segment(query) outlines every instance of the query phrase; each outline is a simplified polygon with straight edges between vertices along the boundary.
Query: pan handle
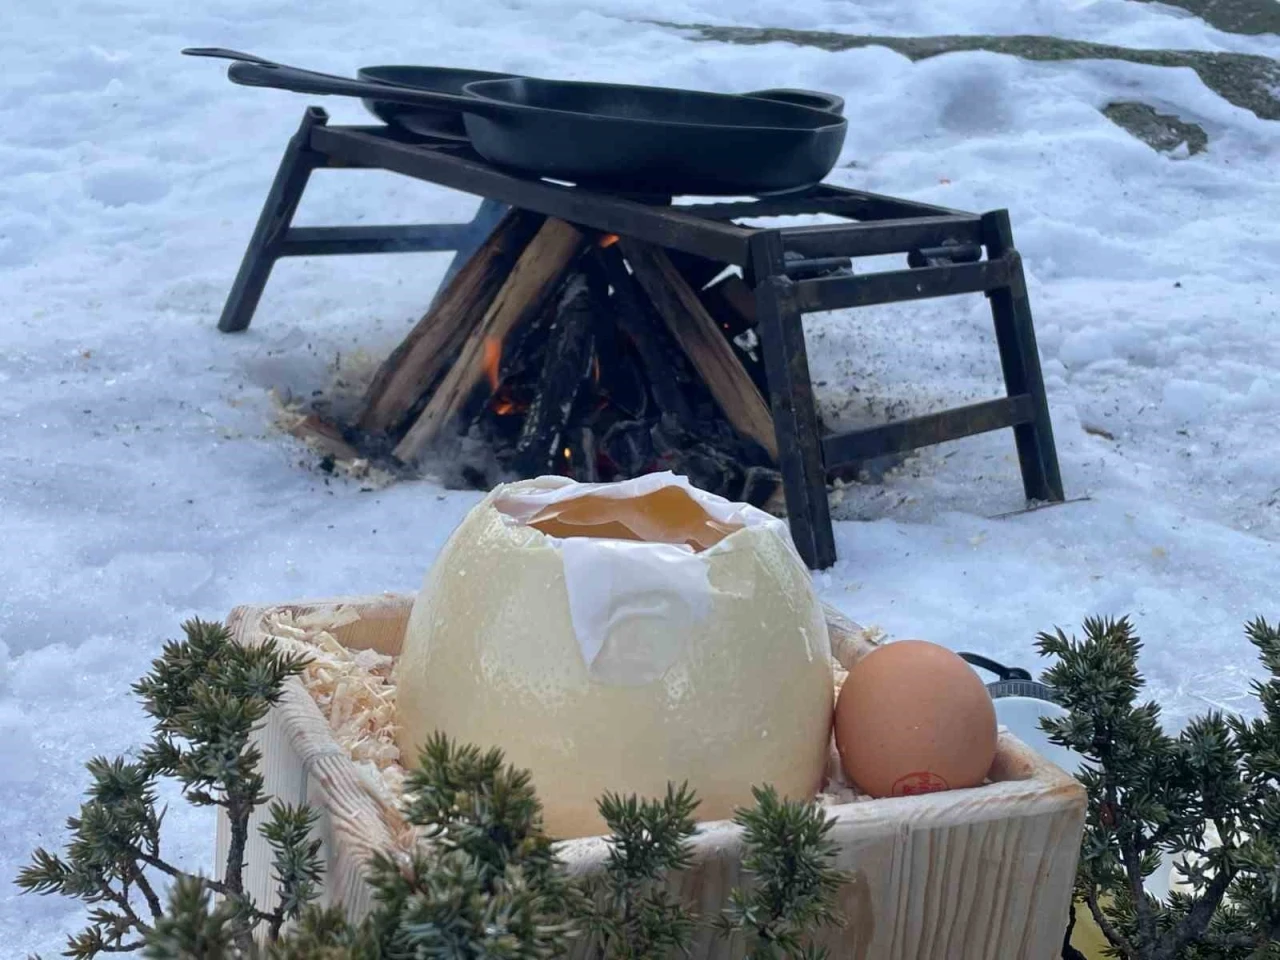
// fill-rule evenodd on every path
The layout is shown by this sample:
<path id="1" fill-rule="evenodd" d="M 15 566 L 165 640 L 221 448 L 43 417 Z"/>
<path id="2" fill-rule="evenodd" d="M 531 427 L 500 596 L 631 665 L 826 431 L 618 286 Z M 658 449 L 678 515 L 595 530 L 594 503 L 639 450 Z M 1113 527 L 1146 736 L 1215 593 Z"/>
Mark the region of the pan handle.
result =
<path id="1" fill-rule="evenodd" d="M 191 56 L 224 59 L 263 64 L 270 64 L 274 62 L 252 54 L 218 47 L 190 47 L 182 49 L 181 54 Z"/>
<path id="2" fill-rule="evenodd" d="M 228 69 L 228 76 L 233 82 L 241 85 L 272 88 L 311 94 L 346 96 L 364 99 L 375 99 L 414 106 L 456 109 L 465 113 L 493 117 L 509 115 L 511 108 L 502 103 L 477 97 L 455 95 L 359 80 L 288 66 L 259 58 L 249 61 L 236 58 Z M 502 83 L 506 81 L 488 81 Z"/>

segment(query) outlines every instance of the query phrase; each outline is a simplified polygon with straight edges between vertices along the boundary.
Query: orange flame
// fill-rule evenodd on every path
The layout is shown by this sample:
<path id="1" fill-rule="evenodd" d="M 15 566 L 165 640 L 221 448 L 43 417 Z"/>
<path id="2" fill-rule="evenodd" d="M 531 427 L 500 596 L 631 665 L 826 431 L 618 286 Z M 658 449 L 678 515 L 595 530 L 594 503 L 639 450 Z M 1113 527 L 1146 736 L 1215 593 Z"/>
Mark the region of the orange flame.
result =
<path id="1" fill-rule="evenodd" d="M 492 390 L 496 392 L 500 384 L 500 367 L 502 344 L 500 338 L 490 337 L 484 341 L 483 350 L 483 367 L 489 383 Z"/>
<path id="2" fill-rule="evenodd" d="M 618 242 L 620 238 L 618 234 L 608 234 L 601 237 L 598 243 L 598 246 L 603 249 L 611 246 Z"/>

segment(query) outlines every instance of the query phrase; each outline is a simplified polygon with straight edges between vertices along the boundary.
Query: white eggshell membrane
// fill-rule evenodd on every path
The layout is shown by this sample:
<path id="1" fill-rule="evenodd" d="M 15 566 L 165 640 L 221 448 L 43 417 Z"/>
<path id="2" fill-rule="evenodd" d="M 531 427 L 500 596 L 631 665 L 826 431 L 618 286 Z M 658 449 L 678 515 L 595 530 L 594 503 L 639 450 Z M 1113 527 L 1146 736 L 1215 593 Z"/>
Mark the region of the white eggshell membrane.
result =
<path id="1" fill-rule="evenodd" d="M 784 795 L 807 799 L 819 789 L 827 757 L 833 708 L 829 639 L 821 603 L 781 521 L 752 507 L 704 493 L 668 472 L 615 484 L 585 484 L 549 477 L 500 486 L 470 512 L 444 546 L 415 601 L 397 671 L 400 753 L 410 764 L 422 743 L 437 729 L 464 743 L 501 747 L 510 763 L 532 770 L 550 836 L 568 838 L 604 833 L 595 800 L 606 791 L 652 797 L 664 795 L 668 782 L 688 782 L 702 800 L 697 816 L 701 821 L 730 817 L 735 807 L 751 804 L 751 785 L 771 783 Z M 713 519 L 741 527 L 704 552 L 673 544 L 548 536 L 524 523 L 549 503 L 581 495 L 637 497 L 664 485 L 680 485 Z"/>

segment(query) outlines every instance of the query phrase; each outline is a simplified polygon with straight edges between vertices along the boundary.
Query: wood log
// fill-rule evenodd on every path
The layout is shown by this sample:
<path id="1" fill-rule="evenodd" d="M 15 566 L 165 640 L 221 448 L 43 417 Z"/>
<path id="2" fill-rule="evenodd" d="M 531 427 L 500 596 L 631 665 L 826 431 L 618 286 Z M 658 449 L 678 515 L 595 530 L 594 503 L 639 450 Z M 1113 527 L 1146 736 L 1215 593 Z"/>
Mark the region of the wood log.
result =
<path id="1" fill-rule="evenodd" d="M 672 415 L 686 429 L 694 430 L 696 421 L 656 337 L 659 332 L 645 307 L 643 294 L 624 263 L 621 252 L 616 245 L 606 248 L 597 248 L 593 251 L 595 265 L 614 291 L 615 318 L 618 326 L 635 346 L 653 397 L 661 410 Z"/>
<path id="2" fill-rule="evenodd" d="M 519 210 L 508 211 L 486 241 L 449 283 L 426 313 L 380 367 L 367 391 L 357 427 L 371 433 L 394 433 L 418 401 L 435 382 L 489 308 L 513 265 L 545 220 L 543 216 Z"/>
<path id="3" fill-rule="evenodd" d="M 582 462 L 581 467 L 577 472 L 579 482 L 594 483 L 599 481 L 597 466 L 597 458 L 598 454 L 596 437 L 593 428 L 584 425 L 581 429 L 579 446 Z"/>
<path id="4" fill-rule="evenodd" d="M 300 415 L 285 427 L 291 435 L 301 440 L 323 456 L 329 456 L 335 460 L 354 461 L 361 458 L 361 453 L 343 437 L 341 428 L 314 413 Z"/>
<path id="5" fill-rule="evenodd" d="M 501 341 L 519 324 L 539 311 L 584 243 L 583 234 L 569 223 L 556 219 L 548 219 L 523 251 L 480 321 L 469 333 L 456 360 L 434 392 L 429 402 L 394 450 L 394 455 L 403 462 L 415 461 L 455 419 L 484 375 L 485 343 L 491 340 Z"/>
<path id="6" fill-rule="evenodd" d="M 727 419 L 740 433 L 759 443 L 776 462 L 778 450 L 770 409 L 731 346 L 694 292 L 660 248 L 623 237 L 620 244 L 637 280 L 700 375 Z"/>
<path id="7" fill-rule="evenodd" d="M 584 277 L 577 275 L 569 280 L 561 298 L 534 400 L 526 413 L 513 460 L 516 471 L 522 476 L 533 477 L 548 473 L 553 467 L 564 444 L 563 438 L 575 400 L 588 374 L 592 356 L 593 298 Z"/>
<path id="8" fill-rule="evenodd" d="M 739 274 L 731 274 L 701 292 L 700 299 L 733 347 L 736 354 L 763 397 L 769 397 L 767 374 L 762 354 L 758 347 L 749 350 L 739 338 L 743 335 L 755 330 L 757 323 L 754 293 Z"/>
<path id="9" fill-rule="evenodd" d="M 714 318 L 720 321 L 728 336 L 732 338 L 757 325 L 754 293 L 740 275 L 732 274 L 702 292 L 701 298 Z"/>

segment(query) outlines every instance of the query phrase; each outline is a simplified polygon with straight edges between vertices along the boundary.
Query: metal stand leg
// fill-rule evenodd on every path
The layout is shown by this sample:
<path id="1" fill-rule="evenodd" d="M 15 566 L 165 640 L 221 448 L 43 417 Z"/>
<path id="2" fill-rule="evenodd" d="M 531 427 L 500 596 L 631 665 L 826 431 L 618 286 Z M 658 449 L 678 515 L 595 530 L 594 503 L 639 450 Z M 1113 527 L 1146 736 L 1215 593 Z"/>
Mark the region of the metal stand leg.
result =
<path id="1" fill-rule="evenodd" d="M 1014 247 L 1008 211 L 1000 210 L 983 215 L 982 220 L 984 238 L 990 260 L 1006 255 L 1013 259 L 1009 286 L 989 293 L 1000 357 L 1008 395 L 1030 395 L 1035 411 L 1034 421 L 1014 426 L 1014 432 L 1026 497 L 1030 500 L 1063 501 L 1064 494 L 1030 308 L 1021 261 Z"/>
<path id="2" fill-rule="evenodd" d="M 299 128 L 288 144 L 218 323 L 218 329 L 226 333 L 243 331 L 249 326 L 279 252 L 279 244 L 288 230 L 311 173 L 321 163 L 310 151 L 310 136 L 312 128 L 327 124 L 328 114 L 319 107 L 308 107 Z"/>
<path id="3" fill-rule="evenodd" d="M 836 552 L 827 496 L 825 470 L 800 311 L 795 296 L 794 283 L 786 277 L 781 236 L 770 230 L 752 239 L 752 264 L 755 281 L 758 328 L 768 377 L 779 458 L 792 537 L 801 557 L 811 569 L 825 569 L 835 562 Z"/>

